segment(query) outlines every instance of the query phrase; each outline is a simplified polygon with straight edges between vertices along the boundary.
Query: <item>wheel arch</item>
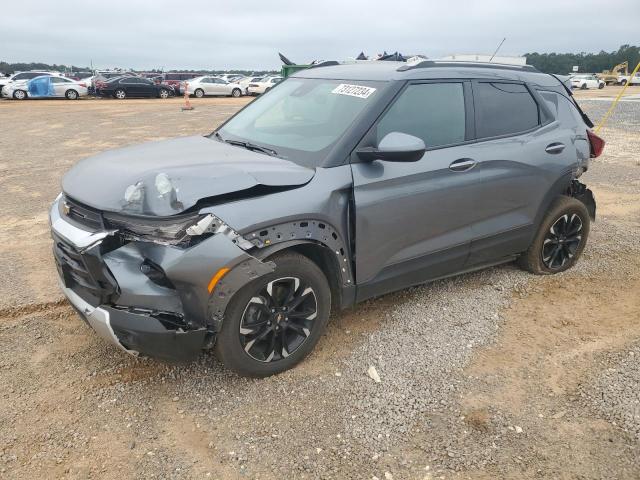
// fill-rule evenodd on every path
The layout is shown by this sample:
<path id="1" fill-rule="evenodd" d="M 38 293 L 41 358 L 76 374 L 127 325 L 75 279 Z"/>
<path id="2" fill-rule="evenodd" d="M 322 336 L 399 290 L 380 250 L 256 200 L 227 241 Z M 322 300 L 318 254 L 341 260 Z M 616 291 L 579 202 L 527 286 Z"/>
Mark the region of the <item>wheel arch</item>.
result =
<path id="1" fill-rule="evenodd" d="M 527 243 L 527 249 L 531 245 L 541 225 L 545 215 L 557 197 L 563 195 L 570 195 L 569 193 L 574 178 L 572 173 L 566 173 L 553 184 L 547 191 L 537 211 L 533 224 L 534 227 L 531 231 L 530 237 Z"/>
<path id="2" fill-rule="evenodd" d="M 290 251 L 298 253 L 306 257 L 319 267 L 325 276 L 329 284 L 333 300 L 332 305 L 332 310 L 353 304 L 353 300 L 350 299 L 349 293 L 350 289 L 342 283 L 341 266 L 338 257 L 334 251 L 326 245 L 316 241 L 310 240 L 293 240 L 270 246 L 262 249 L 256 257 L 262 260 L 268 260 L 278 253 Z"/>

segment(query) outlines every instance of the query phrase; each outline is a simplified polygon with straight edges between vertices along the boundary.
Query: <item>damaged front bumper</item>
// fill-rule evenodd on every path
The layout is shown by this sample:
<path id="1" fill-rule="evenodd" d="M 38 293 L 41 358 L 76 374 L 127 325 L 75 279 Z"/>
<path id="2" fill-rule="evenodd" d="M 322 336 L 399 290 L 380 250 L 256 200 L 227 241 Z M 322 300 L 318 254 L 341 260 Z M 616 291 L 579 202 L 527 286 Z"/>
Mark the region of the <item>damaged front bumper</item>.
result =
<path id="1" fill-rule="evenodd" d="M 183 363 L 195 359 L 203 349 L 212 346 L 221 324 L 220 316 L 233 293 L 256 276 L 272 270 L 269 265 L 261 262 L 244 251 L 226 235 L 212 235 L 193 247 L 182 248 L 150 242 L 123 240 L 117 230 L 90 229 L 65 216 L 58 197 L 51 208 L 50 217 L 54 255 L 63 293 L 86 322 L 104 339 L 114 344 L 122 350 L 133 355 L 142 354 L 174 363 Z M 230 273 L 212 294 L 208 288 L 212 276 L 221 268 L 228 268 Z"/>

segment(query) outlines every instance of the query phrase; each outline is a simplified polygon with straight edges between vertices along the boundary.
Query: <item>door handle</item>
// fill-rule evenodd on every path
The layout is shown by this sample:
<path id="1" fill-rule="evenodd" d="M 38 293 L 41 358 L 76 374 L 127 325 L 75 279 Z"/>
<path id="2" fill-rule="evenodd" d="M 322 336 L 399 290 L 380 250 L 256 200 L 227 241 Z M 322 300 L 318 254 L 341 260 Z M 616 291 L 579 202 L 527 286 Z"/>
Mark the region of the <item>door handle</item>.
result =
<path id="1" fill-rule="evenodd" d="M 453 171 L 460 172 L 467 171 L 474 167 L 477 163 L 476 161 L 470 158 L 462 158 L 457 160 L 456 160 L 450 164 L 449 169 Z"/>
<path id="2" fill-rule="evenodd" d="M 545 149 L 546 152 L 552 154 L 556 154 L 560 153 L 565 149 L 565 145 L 562 143 L 556 142 L 548 145 Z"/>

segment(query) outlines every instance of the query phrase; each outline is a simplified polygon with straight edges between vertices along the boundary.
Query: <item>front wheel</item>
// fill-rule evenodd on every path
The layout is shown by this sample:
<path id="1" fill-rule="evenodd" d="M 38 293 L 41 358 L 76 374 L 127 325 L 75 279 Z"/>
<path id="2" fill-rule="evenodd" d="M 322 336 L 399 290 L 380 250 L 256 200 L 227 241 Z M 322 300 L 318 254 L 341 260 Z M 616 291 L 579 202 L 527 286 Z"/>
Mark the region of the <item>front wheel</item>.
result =
<path id="1" fill-rule="evenodd" d="M 521 267 L 535 274 L 555 274 L 571 268 L 577 261 L 585 247 L 590 229 L 590 218 L 586 206 L 574 197 L 560 196 L 552 205 L 543 220 L 531 246 L 518 260 Z"/>
<path id="2" fill-rule="evenodd" d="M 118 99 L 124 99 L 126 98 L 126 94 L 125 90 L 121 89 L 117 89 L 114 94 L 114 96 Z"/>
<path id="3" fill-rule="evenodd" d="M 162 99 L 167 99 L 169 96 L 169 91 L 166 89 L 160 89 L 159 93 L 159 97 Z"/>
<path id="4" fill-rule="evenodd" d="M 625 80 L 624 78 L 622 81 L 621 79 L 620 85 L 625 86 L 627 82 L 626 78 Z"/>
<path id="5" fill-rule="evenodd" d="M 201 89 L 196 89 L 194 93 L 197 98 L 201 98 L 204 97 L 204 91 Z"/>
<path id="6" fill-rule="evenodd" d="M 236 88 L 232 90 L 232 94 L 231 95 L 236 98 L 240 97 L 242 94 L 241 90 L 238 88 Z"/>
<path id="7" fill-rule="evenodd" d="M 13 98 L 17 100 L 23 100 L 27 98 L 27 94 L 25 91 L 21 90 L 15 90 L 13 94 Z"/>
<path id="8" fill-rule="evenodd" d="M 586 83 L 584 83 L 581 85 L 581 89 L 584 90 L 588 88 Z"/>
<path id="9" fill-rule="evenodd" d="M 248 284 L 235 294 L 227 308 L 223 325 L 216 342 L 216 353 L 225 366 L 243 376 L 264 377 L 290 369 L 306 357 L 316 345 L 327 324 L 331 306 L 331 293 L 326 277 L 317 265 L 305 256 L 295 253 L 281 253 L 269 259 L 276 264 L 275 271 L 256 279 Z"/>
<path id="10" fill-rule="evenodd" d="M 65 96 L 68 100 L 75 100 L 79 98 L 78 92 L 74 90 L 71 89 L 66 91 Z"/>
<path id="11" fill-rule="evenodd" d="M 598 87 L 599 89 L 603 89 L 605 87 L 605 83 L 599 83 Z"/>

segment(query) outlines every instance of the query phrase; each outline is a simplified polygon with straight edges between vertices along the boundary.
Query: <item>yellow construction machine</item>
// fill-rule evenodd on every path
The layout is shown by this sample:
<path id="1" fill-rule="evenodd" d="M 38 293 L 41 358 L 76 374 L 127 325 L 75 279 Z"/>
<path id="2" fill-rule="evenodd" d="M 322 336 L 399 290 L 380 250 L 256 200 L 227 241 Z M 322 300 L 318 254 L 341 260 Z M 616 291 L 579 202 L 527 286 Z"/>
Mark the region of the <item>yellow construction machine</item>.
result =
<path id="1" fill-rule="evenodd" d="M 610 70 L 604 70 L 601 74 L 597 74 L 597 77 L 605 82 L 606 85 L 614 85 L 620 83 L 620 76 L 629 76 L 628 66 L 628 62 L 625 61 L 621 63 L 616 65 Z"/>

